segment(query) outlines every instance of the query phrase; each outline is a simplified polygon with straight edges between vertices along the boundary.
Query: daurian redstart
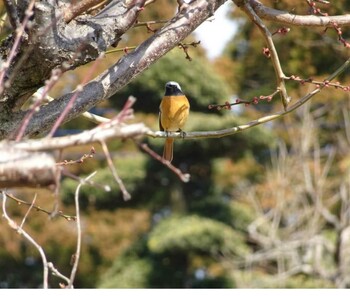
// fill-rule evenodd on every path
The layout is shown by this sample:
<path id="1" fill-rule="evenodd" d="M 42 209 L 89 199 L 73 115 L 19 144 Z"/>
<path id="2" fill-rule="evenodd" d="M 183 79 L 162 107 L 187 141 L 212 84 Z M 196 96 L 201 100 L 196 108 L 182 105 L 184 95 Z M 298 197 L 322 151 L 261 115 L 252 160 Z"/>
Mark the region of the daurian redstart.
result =
<path id="1" fill-rule="evenodd" d="M 165 94 L 160 104 L 159 125 L 161 131 L 170 132 L 183 132 L 182 129 L 185 124 L 189 114 L 190 105 L 188 100 L 182 91 L 180 86 L 177 82 L 171 81 L 166 83 L 165 88 Z M 165 142 L 163 154 L 163 159 L 167 160 L 171 162 L 173 158 L 173 146 L 174 138 L 167 138 Z"/>

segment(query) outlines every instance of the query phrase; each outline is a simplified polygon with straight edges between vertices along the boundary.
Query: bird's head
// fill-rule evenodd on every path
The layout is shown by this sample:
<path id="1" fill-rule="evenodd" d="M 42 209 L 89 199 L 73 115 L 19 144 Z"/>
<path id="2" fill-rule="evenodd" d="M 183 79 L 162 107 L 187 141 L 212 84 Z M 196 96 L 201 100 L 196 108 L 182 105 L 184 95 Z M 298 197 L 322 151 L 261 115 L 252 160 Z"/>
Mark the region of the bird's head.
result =
<path id="1" fill-rule="evenodd" d="M 180 84 L 174 81 L 170 81 L 165 84 L 165 95 L 169 96 L 170 95 L 183 95 L 182 88 L 181 90 Z"/>

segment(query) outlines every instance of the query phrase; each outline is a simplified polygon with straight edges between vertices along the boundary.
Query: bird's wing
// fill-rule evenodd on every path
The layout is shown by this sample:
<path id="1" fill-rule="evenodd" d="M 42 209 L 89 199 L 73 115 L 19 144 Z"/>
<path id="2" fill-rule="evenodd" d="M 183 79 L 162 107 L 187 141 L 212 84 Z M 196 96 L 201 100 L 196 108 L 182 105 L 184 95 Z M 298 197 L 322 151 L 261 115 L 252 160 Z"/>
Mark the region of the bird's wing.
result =
<path id="1" fill-rule="evenodd" d="M 164 131 L 164 129 L 161 123 L 161 112 L 159 112 L 159 127 L 160 131 Z"/>

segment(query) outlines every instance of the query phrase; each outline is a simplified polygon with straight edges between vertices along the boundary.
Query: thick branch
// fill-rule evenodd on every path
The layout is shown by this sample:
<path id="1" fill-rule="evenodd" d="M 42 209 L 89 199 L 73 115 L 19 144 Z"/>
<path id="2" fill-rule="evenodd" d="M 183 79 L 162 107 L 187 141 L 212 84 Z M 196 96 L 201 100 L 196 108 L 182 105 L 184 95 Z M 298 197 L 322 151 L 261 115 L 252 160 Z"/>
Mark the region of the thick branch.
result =
<path id="1" fill-rule="evenodd" d="M 21 142 L 7 142 L 13 147 L 27 151 L 39 151 L 52 150 L 63 149 L 69 147 L 82 145 L 106 141 L 117 138 L 132 138 L 143 135 L 147 134 L 151 130 L 141 123 L 126 125 L 120 126 L 116 126 L 98 127 L 94 129 L 90 130 L 74 135 L 61 137 L 49 138 L 45 138 L 37 140 L 28 140 Z M 0 145 L 0 151 L 6 146 Z"/>
<path id="2" fill-rule="evenodd" d="M 52 69 L 60 68 L 64 71 L 75 68 L 94 60 L 112 44 L 117 44 L 121 37 L 129 28 L 133 26 L 143 5 L 145 0 L 125 1 L 113 1 L 95 16 L 80 16 L 67 24 L 63 17 L 65 7 L 58 7 L 55 0 L 48 1 L 36 1 L 32 25 L 28 33 L 28 38 L 22 41 L 22 46 L 18 50 L 16 58 L 7 72 L 7 85 L 11 85 L 0 95 L 0 113 L 4 110 L 18 110 L 29 96 L 39 88 L 50 76 Z M 1 44 L 0 52 L 5 53 L 2 59 L 7 60 L 6 53 L 11 42 Z"/>
<path id="3" fill-rule="evenodd" d="M 5 144 L 0 146 L 0 188 L 21 187 L 31 187 L 56 185 L 58 172 L 58 168 L 53 157 L 51 155 L 44 153 L 32 153 L 19 149 L 14 148 Z"/>

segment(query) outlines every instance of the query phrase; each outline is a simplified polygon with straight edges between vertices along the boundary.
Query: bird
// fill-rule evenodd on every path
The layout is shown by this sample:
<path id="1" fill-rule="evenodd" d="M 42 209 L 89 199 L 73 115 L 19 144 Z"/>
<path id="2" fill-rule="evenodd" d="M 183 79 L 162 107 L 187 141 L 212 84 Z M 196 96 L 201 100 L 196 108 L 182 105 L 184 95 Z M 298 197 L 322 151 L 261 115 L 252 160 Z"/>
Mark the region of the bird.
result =
<path id="1" fill-rule="evenodd" d="M 178 83 L 174 81 L 170 81 L 165 84 L 165 93 L 161 101 L 159 108 L 160 109 L 159 116 L 159 127 L 161 131 L 170 132 L 181 132 L 184 138 L 185 133 L 182 129 L 186 122 L 189 115 L 190 105 L 188 100 Z M 173 159 L 173 148 L 174 138 L 167 138 L 164 145 L 163 155 L 163 159 L 168 161 L 171 163 Z"/>

